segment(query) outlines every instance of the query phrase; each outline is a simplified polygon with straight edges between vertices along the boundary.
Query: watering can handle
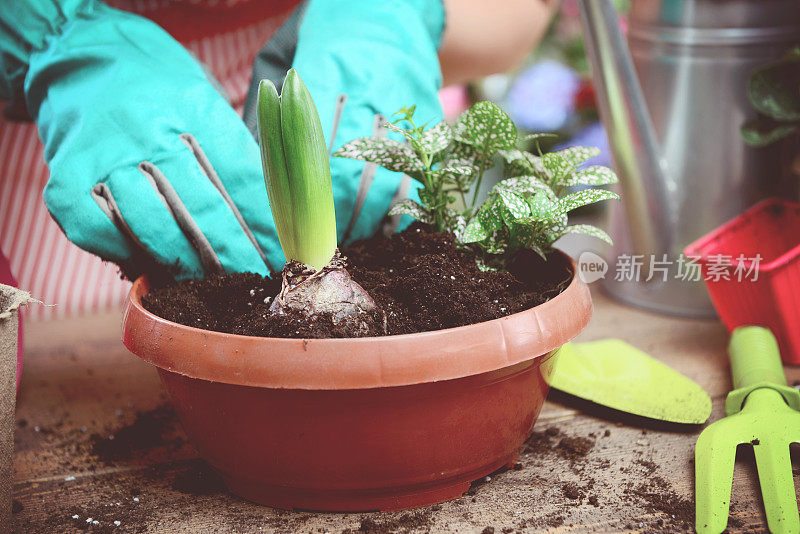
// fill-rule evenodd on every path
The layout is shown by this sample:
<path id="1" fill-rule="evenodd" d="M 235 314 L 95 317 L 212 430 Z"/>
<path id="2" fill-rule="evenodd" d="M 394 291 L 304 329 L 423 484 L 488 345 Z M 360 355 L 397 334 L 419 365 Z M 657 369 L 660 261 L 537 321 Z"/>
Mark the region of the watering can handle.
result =
<path id="1" fill-rule="evenodd" d="M 729 346 L 729 352 L 734 389 L 737 389 L 765 382 L 785 387 L 787 384 L 776 339 L 769 329 L 757 326 L 746 326 L 737 328 L 733 331 Z"/>

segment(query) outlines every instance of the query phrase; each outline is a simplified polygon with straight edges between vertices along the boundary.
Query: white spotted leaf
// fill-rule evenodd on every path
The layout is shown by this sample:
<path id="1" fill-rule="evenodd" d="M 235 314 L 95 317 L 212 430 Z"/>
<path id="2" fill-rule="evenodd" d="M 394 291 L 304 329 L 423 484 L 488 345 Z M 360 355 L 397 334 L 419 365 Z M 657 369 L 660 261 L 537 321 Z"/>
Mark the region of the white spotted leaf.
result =
<path id="1" fill-rule="evenodd" d="M 387 215 L 408 215 L 421 222 L 429 224 L 432 222 L 432 218 L 429 212 L 422 205 L 411 199 L 403 199 L 394 204 L 389 211 Z"/>
<path id="2" fill-rule="evenodd" d="M 401 134 L 408 141 L 412 143 L 416 141 L 411 132 L 401 127 L 394 123 L 390 122 L 384 122 L 384 125 L 389 131 Z"/>
<path id="3" fill-rule="evenodd" d="M 514 148 L 497 151 L 506 162 L 506 176 L 535 175 L 544 177 L 548 175 L 548 169 L 544 166 L 542 158 L 531 153 Z"/>
<path id="4" fill-rule="evenodd" d="M 475 104 L 469 109 L 460 115 L 455 126 L 455 138 L 459 141 L 475 147 L 479 147 L 483 154 L 494 154 L 497 150 L 511 148 L 517 142 L 517 129 L 510 117 L 495 104 L 488 101 L 482 101 Z"/>
<path id="5" fill-rule="evenodd" d="M 561 235 L 572 234 L 581 234 L 595 237 L 613 246 L 613 242 L 610 236 L 603 230 L 594 226 L 586 224 L 579 224 L 568 226 L 562 231 Z"/>
<path id="6" fill-rule="evenodd" d="M 452 128 L 444 121 L 442 121 L 435 126 L 424 131 L 420 140 L 420 145 L 423 150 L 432 154 L 437 154 L 445 150 L 450 144 L 453 138 L 453 133 Z"/>
<path id="7" fill-rule="evenodd" d="M 492 195 L 481 207 L 478 212 L 477 217 L 481 225 L 489 232 L 495 232 L 503 227 L 502 206 L 502 202 L 497 195 Z"/>
<path id="8" fill-rule="evenodd" d="M 466 244 L 479 242 L 484 240 L 489 237 L 489 234 L 481 224 L 477 218 L 473 218 L 466 226 L 462 232 L 457 236 L 460 243 Z"/>
<path id="9" fill-rule="evenodd" d="M 584 189 L 570 194 L 560 199 L 558 204 L 565 214 L 566 213 L 576 208 L 603 200 L 614 199 L 618 200 L 619 196 L 615 193 L 604 189 Z"/>
<path id="10" fill-rule="evenodd" d="M 392 171 L 410 173 L 420 172 L 424 170 L 423 164 L 409 145 L 387 138 L 368 138 L 364 137 L 347 143 L 335 152 L 332 156 L 352 159 L 374 163 Z"/>
<path id="11" fill-rule="evenodd" d="M 549 180 L 552 185 L 565 185 L 564 182 L 586 161 L 596 156 L 600 153 L 599 149 L 592 147 L 573 146 L 557 151 L 547 153 L 542 156 L 542 162 L 545 169 L 550 173 Z"/>
<path id="12" fill-rule="evenodd" d="M 514 220 L 523 217 L 529 216 L 531 212 L 529 205 L 520 195 L 507 189 L 501 188 L 497 189 L 497 193 L 503 203 L 505 209 L 508 210 L 510 217 L 507 216 L 503 218 L 508 221 Z"/>
<path id="13" fill-rule="evenodd" d="M 562 185 L 570 187 L 580 185 L 593 186 L 597 186 L 614 184 L 618 182 L 618 178 L 614 171 L 607 167 L 601 166 L 592 166 L 576 172 L 562 181 Z"/>

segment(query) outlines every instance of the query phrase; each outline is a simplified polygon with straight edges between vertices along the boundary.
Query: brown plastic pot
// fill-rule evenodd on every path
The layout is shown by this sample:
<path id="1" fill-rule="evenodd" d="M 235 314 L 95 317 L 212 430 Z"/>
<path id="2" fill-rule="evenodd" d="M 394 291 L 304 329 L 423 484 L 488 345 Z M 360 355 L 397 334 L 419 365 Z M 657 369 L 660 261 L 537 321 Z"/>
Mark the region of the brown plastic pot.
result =
<path id="1" fill-rule="evenodd" d="M 123 320 L 123 340 L 130 351 L 157 367 L 187 434 L 203 458 L 218 471 L 232 492 L 247 499 L 279 508 L 337 511 L 393 510 L 426 505 L 459 497 L 468 489 L 470 482 L 514 462 L 539 413 L 548 389 L 545 379 L 553 351 L 578 334 L 590 320 L 592 306 L 588 289 L 576 276 L 561 295 L 535 308 L 499 319 L 456 328 L 416 334 L 354 339 L 286 339 L 240 336 L 187 327 L 157 317 L 142 308 L 141 298 L 150 290 L 146 279 L 140 278 L 132 285 Z"/>

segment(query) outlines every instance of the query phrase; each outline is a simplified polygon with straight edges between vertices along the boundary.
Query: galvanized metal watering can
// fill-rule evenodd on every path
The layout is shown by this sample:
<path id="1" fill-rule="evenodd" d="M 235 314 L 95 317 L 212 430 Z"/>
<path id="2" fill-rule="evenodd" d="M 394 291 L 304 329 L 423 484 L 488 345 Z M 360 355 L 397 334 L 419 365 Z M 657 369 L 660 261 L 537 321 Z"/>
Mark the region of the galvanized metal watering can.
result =
<path id="1" fill-rule="evenodd" d="M 611 0 L 578 0 L 600 111 L 621 180 L 623 202 L 612 212 L 610 229 L 615 245 L 608 259 L 611 267 L 603 285 L 616 298 L 647 309 L 688 316 L 711 316 L 715 313 L 702 284 L 679 257 L 685 246 L 766 196 L 796 196 L 797 178 L 780 173 L 792 151 L 788 144 L 762 148 L 747 147 L 739 135 L 741 125 L 756 114 L 747 98 L 747 80 L 752 70 L 781 57 L 791 46 L 800 43 L 800 2 L 793 0 L 632 0 L 626 42 Z M 621 261 L 640 266 L 623 277 L 613 275 Z"/>

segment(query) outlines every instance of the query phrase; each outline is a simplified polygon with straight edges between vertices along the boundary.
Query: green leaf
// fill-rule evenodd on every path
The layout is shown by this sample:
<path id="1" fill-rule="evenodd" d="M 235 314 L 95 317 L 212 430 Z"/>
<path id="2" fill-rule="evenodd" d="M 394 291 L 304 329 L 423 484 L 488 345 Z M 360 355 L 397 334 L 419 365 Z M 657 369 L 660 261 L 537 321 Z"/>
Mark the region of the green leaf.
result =
<path id="1" fill-rule="evenodd" d="M 570 187 L 571 186 L 585 185 L 590 186 L 597 186 L 614 184 L 618 182 L 618 178 L 614 171 L 604 166 L 592 166 L 576 172 L 563 181 L 561 185 Z"/>
<path id="2" fill-rule="evenodd" d="M 409 107 L 405 106 L 393 114 L 396 115 L 403 115 L 399 118 L 392 122 L 397 123 L 405 120 L 409 121 L 413 120 L 413 116 L 415 112 L 416 105 L 414 105 Z"/>
<path id="3" fill-rule="evenodd" d="M 521 246 L 532 250 L 544 258 L 545 256 L 543 249 L 547 248 L 550 244 L 543 232 L 543 225 L 539 224 L 516 224 L 514 228 L 514 239 L 519 242 Z"/>
<path id="4" fill-rule="evenodd" d="M 410 174 L 424 171 L 424 166 L 418 157 L 410 146 L 392 139 L 363 137 L 347 143 L 335 152 L 333 156 L 375 163 L 391 171 L 402 172 Z"/>
<path id="5" fill-rule="evenodd" d="M 493 166 L 493 159 L 495 152 L 488 151 L 486 152 L 482 151 L 480 147 L 476 147 L 456 140 L 453 144 L 451 152 L 451 157 L 455 158 L 464 163 L 471 165 L 476 168 L 488 169 Z"/>
<path id="6" fill-rule="evenodd" d="M 558 185 L 568 176 L 574 171 L 576 167 L 566 160 L 555 153 L 547 153 L 542 156 L 542 164 L 545 170 L 543 176 L 546 181 L 553 186 Z"/>
<path id="7" fill-rule="evenodd" d="M 800 120 L 800 53 L 797 48 L 784 59 L 757 70 L 751 75 L 748 86 L 748 97 L 755 108 L 762 114 L 779 121 Z"/>
<path id="8" fill-rule="evenodd" d="M 479 147 L 482 154 L 493 154 L 500 149 L 507 149 L 513 147 L 517 139 L 517 131 L 516 127 L 507 114 L 500 109 L 496 104 L 488 101 L 482 101 L 475 104 L 469 109 L 460 115 L 455 125 L 455 139 L 475 147 Z"/>
<path id="9" fill-rule="evenodd" d="M 455 153 L 455 149 L 447 154 L 447 159 L 443 166 L 444 168 L 473 167 L 473 161 L 471 157 L 465 156 L 460 155 Z"/>
<path id="10" fill-rule="evenodd" d="M 565 183 L 581 164 L 600 153 L 599 149 L 576 146 L 557 151 L 548 153 L 542 156 L 542 163 L 548 174 L 547 181 L 553 185 L 565 185 Z"/>
<path id="11" fill-rule="evenodd" d="M 447 209 L 445 219 L 445 229 L 456 237 L 457 242 L 459 240 L 459 236 L 461 236 L 467 227 L 467 218 L 451 209 Z"/>
<path id="12" fill-rule="evenodd" d="M 559 200 L 553 196 L 550 196 L 543 192 L 534 195 L 529 199 L 529 203 L 531 216 L 535 218 L 552 220 L 567 212 L 562 208 Z"/>
<path id="13" fill-rule="evenodd" d="M 484 251 L 489 254 L 498 255 L 506 253 L 509 249 L 509 234 L 507 229 L 504 227 L 493 233 L 485 240 L 481 244 Z"/>
<path id="14" fill-rule="evenodd" d="M 418 142 L 415 136 L 413 131 L 405 129 L 401 127 L 394 123 L 386 122 L 384 124 L 387 130 L 403 135 L 408 142 L 414 144 Z"/>
<path id="15" fill-rule="evenodd" d="M 556 138 L 559 136 L 554 133 L 533 133 L 525 135 L 520 140 L 525 143 L 545 138 Z"/>
<path id="16" fill-rule="evenodd" d="M 535 230 L 528 245 L 535 245 L 547 250 L 562 234 L 567 225 L 567 220 L 565 215 L 558 215 L 552 218 L 543 218 L 538 220 L 535 224 L 531 224 L 529 220 L 524 220 L 524 225 L 535 229 Z"/>
<path id="17" fill-rule="evenodd" d="M 462 175 L 472 175 L 475 169 L 471 166 L 461 165 L 455 165 L 451 166 L 449 165 L 445 167 L 428 173 L 434 177 L 452 181 L 457 179 L 455 178 Z"/>
<path id="18" fill-rule="evenodd" d="M 336 223 L 328 152 L 318 113 L 310 93 L 295 69 L 289 69 L 282 88 L 280 99 L 280 117 L 283 146 L 290 185 L 294 239 L 294 259 L 321 270 L 333 257 L 337 247 Z"/>
<path id="19" fill-rule="evenodd" d="M 480 208 L 477 214 L 477 218 L 483 227 L 490 232 L 495 232 L 503 227 L 502 207 L 502 202 L 498 195 L 490 195 L 490 197 Z"/>
<path id="20" fill-rule="evenodd" d="M 555 200 L 556 196 L 551 187 L 542 180 L 535 176 L 519 176 L 511 178 L 506 178 L 494 186 L 493 191 L 503 189 L 522 194 L 523 193 L 533 194 L 542 193 L 546 195 L 549 199 Z"/>
<path id="21" fill-rule="evenodd" d="M 473 218 L 467 225 L 463 231 L 458 236 L 458 241 L 464 244 L 479 242 L 488 238 L 489 234 L 481 224 L 477 218 Z"/>
<path id="22" fill-rule="evenodd" d="M 498 154 L 508 163 L 513 163 L 513 162 L 523 158 L 524 151 L 517 148 L 510 148 L 508 149 L 498 150 Z"/>
<path id="23" fill-rule="evenodd" d="M 552 223 L 555 219 L 556 215 L 554 214 L 553 216 L 541 215 L 533 215 L 517 219 L 514 223 L 520 227 L 535 228 L 543 228 L 547 224 Z"/>
<path id="24" fill-rule="evenodd" d="M 543 232 L 543 238 L 547 244 L 546 247 L 550 247 L 555 241 L 563 235 L 563 232 L 567 225 L 566 217 L 562 219 L 555 220 L 546 225 Z"/>
<path id="25" fill-rule="evenodd" d="M 447 152 L 447 158 L 445 162 L 439 170 L 442 174 L 443 180 L 448 183 L 457 184 L 462 191 L 468 191 L 476 177 L 476 168 L 473 164 L 473 159 L 458 156 L 451 150 Z"/>
<path id="26" fill-rule="evenodd" d="M 443 184 L 454 186 L 454 190 L 464 193 L 468 192 L 475 179 L 475 168 L 470 166 L 449 166 L 431 173 L 431 174 L 441 180 Z"/>
<path id="27" fill-rule="evenodd" d="M 529 216 L 531 212 L 529 205 L 519 194 L 504 188 L 498 188 L 497 193 L 502 201 L 505 208 L 509 212 L 510 217 L 504 215 L 504 219 L 508 222 L 523 217 Z"/>
<path id="28" fill-rule="evenodd" d="M 475 261 L 478 268 L 481 272 L 496 272 L 499 270 L 494 266 L 489 264 L 482 258 L 478 257 Z"/>
<path id="29" fill-rule="evenodd" d="M 598 156 L 601 152 L 599 148 L 595 147 L 572 146 L 561 150 L 552 152 L 550 153 L 558 156 L 570 163 L 574 166 L 577 167 L 583 163 L 594 157 Z"/>
<path id="30" fill-rule="evenodd" d="M 604 189 L 584 189 L 570 194 L 563 198 L 559 199 L 559 206 L 564 213 L 568 212 L 579 207 L 603 200 L 614 199 L 619 200 L 619 196 L 615 193 Z"/>
<path id="31" fill-rule="evenodd" d="M 403 199 L 394 204 L 389 211 L 387 215 L 408 215 L 421 222 L 429 224 L 434 220 L 428 210 L 412 199 Z"/>
<path id="32" fill-rule="evenodd" d="M 601 229 L 591 225 L 585 224 L 567 226 L 561 233 L 562 236 L 568 234 L 579 234 L 592 236 L 602 240 L 611 245 L 613 245 L 613 241 L 607 233 Z"/>
<path id="33" fill-rule="evenodd" d="M 746 123 L 742 126 L 740 131 L 743 139 L 748 145 L 755 147 L 763 147 L 786 137 L 797 131 L 799 124 L 782 123 L 766 117 L 759 117 Z"/>
<path id="34" fill-rule="evenodd" d="M 547 172 L 543 164 L 542 158 L 529 152 L 520 150 L 515 148 L 497 151 L 507 163 L 506 174 L 508 176 L 530 175 L 532 174 L 544 176 Z"/>
<path id="35" fill-rule="evenodd" d="M 290 181 L 285 159 L 280 119 L 280 98 L 276 88 L 270 80 L 260 80 L 257 96 L 257 121 L 258 139 L 261 155 L 263 172 L 271 211 L 281 246 L 286 258 L 296 258 L 295 251 Z"/>
<path id="36" fill-rule="evenodd" d="M 431 211 L 437 209 L 437 199 L 434 194 L 426 188 L 421 188 L 418 192 L 420 200 L 422 204 L 426 210 Z"/>
<path id="37" fill-rule="evenodd" d="M 453 132 L 451 128 L 445 121 L 442 121 L 435 126 L 424 131 L 419 141 L 421 148 L 429 154 L 434 155 L 446 149 L 450 144 L 453 138 Z"/>

